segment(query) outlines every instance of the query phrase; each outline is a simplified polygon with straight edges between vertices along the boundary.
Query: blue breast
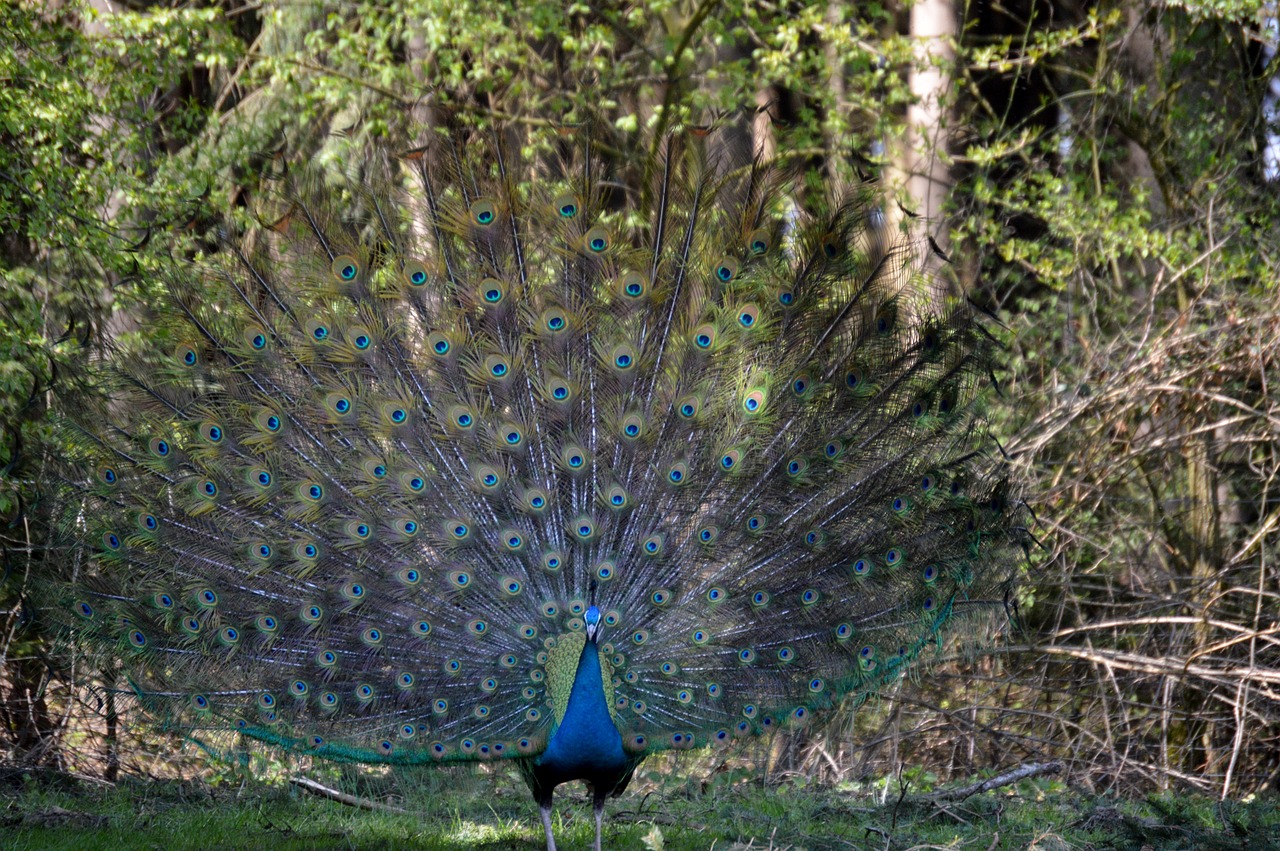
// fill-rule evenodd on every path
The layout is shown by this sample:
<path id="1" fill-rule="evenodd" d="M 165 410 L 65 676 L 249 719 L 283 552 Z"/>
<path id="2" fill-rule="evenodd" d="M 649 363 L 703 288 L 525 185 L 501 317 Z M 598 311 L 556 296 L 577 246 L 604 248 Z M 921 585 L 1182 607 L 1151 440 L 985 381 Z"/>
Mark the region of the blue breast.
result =
<path id="1" fill-rule="evenodd" d="M 553 734 L 545 751 L 535 762 L 540 774 L 557 783 L 575 779 L 585 779 L 598 785 L 605 784 L 611 786 L 622 778 L 629 766 L 629 760 L 623 749 L 621 736 L 612 720 L 604 693 L 598 649 L 594 639 L 583 645 L 564 718 Z"/>

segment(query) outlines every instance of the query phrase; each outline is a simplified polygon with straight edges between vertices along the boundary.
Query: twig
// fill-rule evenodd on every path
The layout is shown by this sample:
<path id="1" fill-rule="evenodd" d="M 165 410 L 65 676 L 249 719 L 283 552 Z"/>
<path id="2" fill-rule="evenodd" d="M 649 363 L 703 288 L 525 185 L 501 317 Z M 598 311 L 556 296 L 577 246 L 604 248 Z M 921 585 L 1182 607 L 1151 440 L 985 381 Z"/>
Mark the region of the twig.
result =
<path id="1" fill-rule="evenodd" d="M 368 810 L 394 814 L 407 815 L 411 814 L 408 810 L 344 793 L 303 777 L 291 778 L 290 783 L 310 793 L 348 805 Z"/>
<path id="2" fill-rule="evenodd" d="M 933 800 L 962 800 L 976 794 L 1012 784 L 1028 778 L 1059 773 L 1063 768 L 1063 763 L 1056 761 L 1046 763 L 1033 763 L 1021 766 L 1008 772 L 956 790 L 943 791 L 928 797 Z"/>

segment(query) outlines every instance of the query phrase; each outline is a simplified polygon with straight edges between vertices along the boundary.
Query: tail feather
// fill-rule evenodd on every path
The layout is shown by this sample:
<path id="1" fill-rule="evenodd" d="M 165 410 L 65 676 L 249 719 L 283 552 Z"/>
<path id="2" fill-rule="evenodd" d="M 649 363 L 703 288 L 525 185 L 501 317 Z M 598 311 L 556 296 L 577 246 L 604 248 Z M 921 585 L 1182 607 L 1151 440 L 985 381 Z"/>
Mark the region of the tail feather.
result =
<path id="1" fill-rule="evenodd" d="M 511 159 L 501 137 L 452 131 L 336 190 L 297 175 L 282 193 L 285 212 L 221 255 L 172 277 L 169 300 L 147 319 L 161 346 L 111 361 L 114 407 L 73 430 L 93 479 L 67 481 L 97 505 L 78 522 L 96 552 L 91 571 L 62 586 L 55 618 L 123 650 L 135 692 L 148 707 L 191 729 L 226 729 L 334 759 L 418 762 L 537 754 L 554 722 L 546 691 L 548 654 L 597 604 L 614 681 L 614 720 L 632 754 L 732 739 L 795 723 L 849 695 L 862 699 L 903 672 L 959 624 L 999 614 L 1012 580 L 1015 515 L 983 429 L 981 397 L 993 344 L 970 305 L 939 297 L 935 255 L 884 225 L 868 186 L 808 219 L 791 211 L 785 171 L 713 137 L 667 140 L 647 193 L 617 192 L 587 150 L 550 162 Z"/>

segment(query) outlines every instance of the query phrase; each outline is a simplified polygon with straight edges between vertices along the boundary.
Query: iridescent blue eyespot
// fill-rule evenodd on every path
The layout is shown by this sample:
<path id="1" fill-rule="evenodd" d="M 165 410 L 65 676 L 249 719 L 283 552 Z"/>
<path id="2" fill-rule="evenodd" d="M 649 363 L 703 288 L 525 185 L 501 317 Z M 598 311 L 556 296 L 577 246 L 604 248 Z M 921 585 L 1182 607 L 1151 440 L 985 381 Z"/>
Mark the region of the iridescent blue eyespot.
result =
<path id="1" fill-rule="evenodd" d="M 360 350 L 367 350 L 371 343 L 371 339 L 368 335 L 360 334 L 355 337 L 353 342 L 356 348 Z"/>

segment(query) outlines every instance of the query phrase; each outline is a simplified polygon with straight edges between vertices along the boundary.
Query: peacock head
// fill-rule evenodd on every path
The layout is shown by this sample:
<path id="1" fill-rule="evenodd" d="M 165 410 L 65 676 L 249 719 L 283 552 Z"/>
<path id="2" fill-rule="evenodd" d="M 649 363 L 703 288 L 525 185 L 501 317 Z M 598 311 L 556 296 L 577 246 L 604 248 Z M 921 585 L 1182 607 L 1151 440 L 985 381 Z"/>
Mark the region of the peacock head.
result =
<path id="1" fill-rule="evenodd" d="M 586 631 L 588 640 L 593 641 L 596 639 L 600 628 L 601 618 L 601 613 L 597 606 L 593 605 L 589 607 L 584 615 L 584 620 L 586 627 Z"/>

